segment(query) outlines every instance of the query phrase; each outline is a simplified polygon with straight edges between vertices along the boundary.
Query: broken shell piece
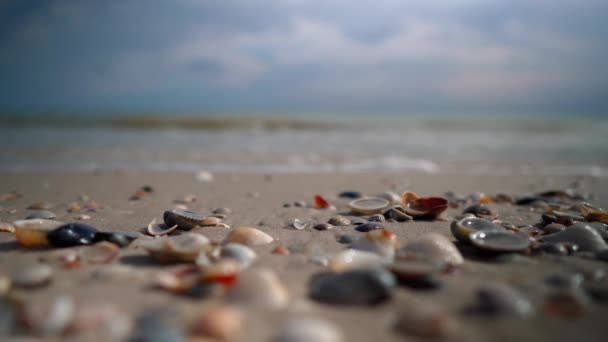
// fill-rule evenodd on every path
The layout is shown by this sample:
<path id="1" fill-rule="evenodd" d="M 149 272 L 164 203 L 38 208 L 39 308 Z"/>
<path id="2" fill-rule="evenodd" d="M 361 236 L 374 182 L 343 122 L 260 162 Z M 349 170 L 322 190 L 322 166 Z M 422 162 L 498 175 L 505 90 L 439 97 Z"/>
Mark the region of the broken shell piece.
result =
<path id="1" fill-rule="evenodd" d="M 222 219 L 218 217 L 214 216 L 207 216 L 200 222 L 200 226 L 206 227 L 209 226 L 218 226 L 222 225 Z"/>
<path id="2" fill-rule="evenodd" d="M 184 293 L 191 289 L 199 283 L 201 272 L 199 267 L 192 265 L 187 265 L 167 271 L 163 271 L 157 274 L 155 281 L 155 284 L 159 287 L 174 293 Z"/>
<path id="3" fill-rule="evenodd" d="M 15 228 L 11 223 L 5 222 L 0 222 L 0 232 L 8 232 L 13 233 L 15 232 Z"/>
<path id="4" fill-rule="evenodd" d="M 149 224 L 147 228 L 147 231 L 149 235 L 154 236 L 158 236 L 167 235 L 174 231 L 178 226 L 176 225 L 170 227 L 165 224 L 157 224 L 156 222 L 156 218 L 154 218 Z"/>
<path id="5" fill-rule="evenodd" d="M 419 239 L 409 243 L 399 251 L 399 254 L 406 259 L 414 259 L 427 260 L 440 263 L 452 265 L 461 265 L 464 261 L 462 255 L 453 243 L 445 236 L 435 233 L 429 233 Z"/>
<path id="6" fill-rule="evenodd" d="M 208 337 L 222 341 L 234 341 L 242 331 L 243 327 L 243 315 L 241 311 L 231 306 L 218 306 L 208 310 L 197 318 L 193 326 L 193 333 L 196 335 Z"/>
<path id="7" fill-rule="evenodd" d="M 317 209 L 326 209 L 331 207 L 331 204 L 325 198 L 320 195 L 315 195 L 314 198 L 314 208 Z"/>
<path id="8" fill-rule="evenodd" d="M 235 303 L 256 307 L 270 309 L 280 309 L 286 307 L 289 301 L 289 295 L 287 289 L 282 283 L 274 272 L 268 269 L 259 269 L 244 272 L 240 275 L 239 279 L 234 286 L 230 288 L 227 294 L 228 300 Z"/>
<path id="9" fill-rule="evenodd" d="M 221 259 L 215 263 L 203 267 L 200 279 L 202 282 L 213 283 L 217 283 L 223 285 L 233 285 L 237 281 L 241 266 L 237 260 L 231 259 L 225 258 L 227 259 Z"/>
<path id="10" fill-rule="evenodd" d="M 437 219 L 448 207 L 448 202 L 446 199 L 439 197 L 430 197 L 420 198 L 416 195 L 412 193 L 407 192 L 403 194 L 403 202 L 405 213 L 415 218 L 426 219 Z"/>
<path id="11" fill-rule="evenodd" d="M 298 230 L 302 230 L 306 228 L 307 224 L 307 222 L 297 218 L 296 218 L 288 225 L 292 228 Z"/>
<path id="12" fill-rule="evenodd" d="M 120 248 L 116 245 L 109 242 L 104 241 L 88 247 L 85 247 L 81 254 L 83 259 L 90 263 L 95 264 L 104 264 L 109 263 L 116 259 L 120 253 Z"/>
<path id="13" fill-rule="evenodd" d="M 227 236 L 224 241 L 225 243 L 230 242 L 238 243 L 249 246 L 255 246 L 268 244 L 275 240 L 271 236 L 260 230 L 252 227 L 243 226 L 235 229 L 230 232 Z"/>
<path id="14" fill-rule="evenodd" d="M 203 251 L 210 246 L 210 241 L 203 235 L 191 233 L 184 234 L 172 237 L 161 237 L 142 241 L 139 245 L 143 248 L 154 258 L 163 263 L 186 262 L 194 262 L 201 251 Z"/>
<path id="15" fill-rule="evenodd" d="M 351 210 L 355 213 L 365 215 L 370 215 L 382 213 L 390 204 L 390 202 L 384 198 L 374 197 L 364 197 L 351 201 L 348 205 Z"/>
<path id="16" fill-rule="evenodd" d="M 45 247 L 50 245 L 47 236 L 48 232 L 64 224 L 62 222 L 54 220 L 38 219 L 33 219 L 31 220 L 20 220 L 13 223 L 15 227 L 15 238 L 20 245 L 27 247 Z"/>
<path id="17" fill-rule="evenodd" d="M 328 264 L 330 269 L 336 272 L 339 272 L 353 269 L 372 268 L 376 268 L 381 267 L 387 264 L 387 260 L 375 253 L 356 249 L 347 249 L 334 256 L 330 259 Z"/>
<path id="18" fill-rule="evenodd" d="M 402 205 L 397 205 L 390 208 L 386 211 L 384 212 L 384 216 L 388 219 L 393 219 L 398 222 L 403 222 L 408 221 L 413 219 L 413 217 L 407 214 L 405 209 Z"/>

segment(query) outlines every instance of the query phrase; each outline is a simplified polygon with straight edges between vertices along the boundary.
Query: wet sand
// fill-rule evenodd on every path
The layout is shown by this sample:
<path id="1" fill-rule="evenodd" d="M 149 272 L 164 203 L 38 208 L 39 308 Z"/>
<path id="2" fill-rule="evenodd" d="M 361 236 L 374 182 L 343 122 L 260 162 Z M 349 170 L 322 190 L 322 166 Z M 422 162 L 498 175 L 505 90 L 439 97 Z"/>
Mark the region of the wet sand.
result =
<path id="1" fill-rule="evenodd" d="M 150 173 L 108 172 L 104 173 L 0 174 L 0 193 L 16 190 L 24 196 L 19 199 L 1 202 L 0 221 L 10 222 L 27 216 L 26 206 L 39 201 L 49 201 L 58 220 L 73 221 L 80 213 L 67 213 L 68 204 L 86 195 L 104 207 L 85 222 L 103 230 L 140 231 L 154 218 L 160 221 L 164 210 L 174 208 L 176 199 L 193 193 L 199 199 L 187 207 L 206 215 L 214 208 L 227 207 L 233 210 L 225 222 L 234 227 L 245 225 L 259 228 L 278 240 L 268 246 L 252 247 L 259 254 L 253 268 L 265 267 L 272 269 L 286 285 L 290 294 L 290 304 L 287 309 L 273 312 L 248 309 L 241 341 L 267 341 L 275 334 L 285 319 L 293 317 L 319 317 L 328 319 L 340 328 L 346 341 L 399 341 L 420 339 L 399 333 L 394 328 L 396 313 L 409 310 L 405 303 L 412 298 L 422 299 L 443 307 L 460 321 L 461 332 L 458 339 L 476 341 L 542 341 L 604 341 L 608 335 L 606 320 L 608 305 L 594 302 L 582 318 L 567 320 L 546 317 L 539 308 L 548 290 L 542 280 L 547 274 L 570 271 L 591 273 L 599 269 L 608 272 L 608 263 L 573 257 L 558 258 L 548 256 L 532 257 L 520 256 L 508 262 L 496 263 L 465 253 L 466 263 L 456 274 L 442 276 L 443 286 L 435 291 L 417 291 L 401 287 L 396 289 L 390 301 L 374 307 L 341 307 L 314 302 L 307 297 L 307 283 L 312 274 L 323 270 L 322 266 L 312 263 L 301 252 L 285 256 L 270 254 L 276 245 L 302 250 L 318 249 L 329 256 L 345 248 L 335 240 L 338 234 L 361 235 L 351 225 L 321 232 L 308 228 L 302 231 L 287 229 L 287 221 L 296 218 L 322 223 L 337 212 L 296 207 L 283 208 L 283 204 L 302 200 L 311 203 L 315 194 L 322 194 L 336 205 L 339 213 L 346 213 L 346 199 L 336 199 L 338 193 L 345 190 L 356 190 L 371 195 L 390 190 L 400 193 L 407 189 L 422 195 L 440 195 L 447 191 L 465 194 L 476 192 L 522 194 L 543 190 L 566 188 L 576 183 L 580 192 L 592 194 L 596 205 L 608 207 L 608 183 L 605 178 L 590 178 L 522 176 L 515 177 L 467 175 L 387 174 L 336 174 L 302 175 L 220 174 L 211 182 L 198 182 L 191 173 Z M 181 324 L 185 326 L 200 312 L 222 300 L 221 296 L 194 298 L 174 295 L 151 287 L 154 273 L 166 268 L 152 261 L 142 249 L 130 245 L 121 251 L 120 257 L 114 262 L 131 267 L 135 276 L 127 279 L 102 280 L 91 277 L 96 269 L 108 267 L 88 265 L 70 270 L 56 268 L 52 283 L 46 287 L 24 291 L 27 300 L 43 304 L 60 294 L 70 294 L 79 303 L 111 303 L 133 317 L 154 307 L 175 308 Z M 524 288 L 539 310 L 538 315 L 526 320 L 473 317 L 463 312 L 473 303 L 475 289 L 492 280 L 515 283 Z M 0 231 L 0 275 L 47 255 L 50 250 L 28 250 L 17 245 L 12 234 Z M 385 223 L 404 243 L 430 232 L 437 232 L 453 239 L 449 230 L 450 218 L 461 212 L 461 208 L 445 212 L 446 221 Z M 502 221 L 520 224 L 540 222 L 540 214 L 530 212 L 527 208 L 508 205 L 494 205 Z M 228 232 L 224 227 L 194 228 L 214 241 L 222 240 Z M 155 193 L 133 202 L 128 198 L 143 185 L 151 185 Z"/>

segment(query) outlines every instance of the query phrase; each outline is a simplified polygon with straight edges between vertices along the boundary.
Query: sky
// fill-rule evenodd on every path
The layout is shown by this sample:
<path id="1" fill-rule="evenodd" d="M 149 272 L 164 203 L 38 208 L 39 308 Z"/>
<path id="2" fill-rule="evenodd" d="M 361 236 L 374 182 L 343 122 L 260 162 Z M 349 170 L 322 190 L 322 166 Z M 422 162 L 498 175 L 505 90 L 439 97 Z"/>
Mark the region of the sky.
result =
<path id="1" fill-rule="evenodd" d="M 174 113 L 183 112 L 229 112 L 408 113 L 608 115 L 608 1 L 602 0 L 372 0 L 250 0 L 236 1 L 177 0 L 65 1 L 0 0 L 0 112 L 49 112 L 62 111 L 79 113 L 142 112 Z"/>

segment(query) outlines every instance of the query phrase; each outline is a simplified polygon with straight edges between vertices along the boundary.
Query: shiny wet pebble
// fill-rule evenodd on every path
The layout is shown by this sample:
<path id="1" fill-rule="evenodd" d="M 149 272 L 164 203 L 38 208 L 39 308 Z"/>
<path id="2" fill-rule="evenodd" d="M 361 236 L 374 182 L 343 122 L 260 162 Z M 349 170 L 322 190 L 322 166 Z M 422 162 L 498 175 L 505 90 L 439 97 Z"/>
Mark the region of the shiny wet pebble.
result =
<path id="1" fill-rule="evenodd" d="M 51 231 L 47 234 L 47 238 L 50 244 L 56 247 L 69 247 L 81 245 L 88 245 L 98 241 L 97 235 L 98 233 L 97 229 L 89 225 L 81 223 L 70 223 L 61 226 Z"/>
<path id="2" fill-rule="evenodd" d="M 368 232 L 372 230 L 385 228 L 381 224 L 373 222 L 369 222 L 356 226 L 355 229 L 360 232 Z"/>
<path id="3" fill-rule="evenodd" d="M 379 304 L 388 300 L 391 296 L 391 292 L 396 283 L 394 276 L 387 271 L 380 269 L 367 269 L 363 270 L 352 270 L 339 273 L 326 272 L 314 274 L 309 283 L 309 296 L 315 300 L 331 304 L 342 305 L 355 305 L 366 306 Z"/>
<path id="4" fill-rule="evenodd" d="M 534 308 L 530 300 L 519 291 L 509 285 L 501 283 L 487 284 L 477 291 L 477 297 L 478 303 L 473 312 L 490 316 L 503 316 L 523 318 L 531 316 L 534 312 Z"/>

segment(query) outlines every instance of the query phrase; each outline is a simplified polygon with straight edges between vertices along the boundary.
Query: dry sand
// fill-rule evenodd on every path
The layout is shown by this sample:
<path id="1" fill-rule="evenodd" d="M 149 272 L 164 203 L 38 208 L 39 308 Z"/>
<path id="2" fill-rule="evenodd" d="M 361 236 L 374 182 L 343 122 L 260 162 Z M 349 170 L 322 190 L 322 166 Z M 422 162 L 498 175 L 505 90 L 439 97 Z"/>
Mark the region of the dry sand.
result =
<path id="1" fill-rule="evenodd" d="M 438 290 L 425 292 L 399 288 L 390 302 L 375 307 L 342 307 L 315 303 L 307 297 L 307 283 L 311 275 L 322 270 L 322 266 L 308 262 L 303 254 L 280 256 L 269 253 L 276 246 L 319 248 L 328 255 L 345 248 L 335 240 L 339 233 L 358 234 L 351 226 L 320 232 L 308 228 L 302 231 L 286 229 L 288 220 L 295 218 L 323 222 L 336 212 L 295 207 L 283 208 L 283 204 L 301 200 L 311 203 L 314 194 L 323 194 L 338 206 L 338 212 L 344 212 L 346 200 L 334 200 L 340 191 L 355 190 L 372 195 L 388 190 L 399 192 L 408 189 L 423 195 L 440 195 L 446 191 L 468 194 L 473 192 L 522 194 L 539 190 L 568 187 L 577 181 L 581 191 L 590 193 L 598 205 L 608 207 L 608 185 L 605 179 L 560 177 L 549 179 L 541 177 L 499 177 L 472 175 L 380 174 L 259 175 L 255 174 L 220 174 L 210 183 L 197 182 L 192 174 L 110 172 L 95 174 L 48 173 L 44 174 L 0 174 L 0 193 L 15 190 L 24 195 L 18 200 L 1 202 L 0 221 L 13 221 L 27 216 L 26 206 L 39 201 L 50 201 L 59 220 L 72 221 L 79 214 L 66 212 L 68 203 L 78 200 L 80 195 L 86 195 L 105 207 L 86 222 L 104 230 L 139 231 L 154 218 L 161 221 L 163 211 L 174 207 L 174 199 L 193 193 L 199 200 L 188 207 L 204 214 L 217 207 L 227 207 L 233 210 L 226 221 L 233 227 L 244 225 L 257 227 L 278 239 L 271 245 L 254 248 L 259 256 L 253 267 L 268 267 L 275 271 L 289 289 L 291 305 L 287 309 L 276 312 L 248 311 L 241 341 L 265 341 L 271 338 L 286 318 L 303 316 L 324 317 L 338 325 L 348 341 L 391 341 L 414 340 L 418 338 L 400 334 L 393 329 L 395 313 L 408 309 L 404 304 L 408 298 L 418 298 L 438 304 L 456 315 L 461 322 L 462 340 L 573 341 L 606 341 L 608 305 L 594 303 L 584 317 L 574 320 L 549 319 L 542 314 L 527 320 L 498 320 L 466 316 L 462 311 L 473 302 L 474 292 L 480 285 L 492 280 L 514 281 L 527 287 L 534 303 L 540 305 L 545 289 L 542 284 L 542 277 L 557 271 L 573 271 L 592 272 L 599 269 L 608 270 L 608 264 L 579 258 L 519 257 L 510 262 L 498 263 L 467 258 L 465 266 L 455 274 L 443 277 L 444 286 Z M 111 281 L 94 279 L 91 275 L 94 270 L 106 266 L 87 266 L 71 270 L 57 269 L 52 283 L 47 287 L 26 291 L 28 300 L 45 303 L 59 294 L 70 294 L 80 303 L 112 303 L 132 316 L 154 307 L 176 308 L 183 324 L 207 307 L 222 300 L 218 298 L 192 298 L 173 295 L 151 287 L 152 274 L 168 266 L 160 266 L 151 261 L 143 250 L 131 246 L 122 250 L 120 258 L 114 262 L 133 267 L 133 274 L 144 276 Z M 11 233 L 0 233 L 0 275 L 51 252 L 18 247 Z M 448 221 L 387 223 L 386 227 L 394 231 L 403 243 L 430 232 L 438 232 L 451 238 Z M 502 221 L 517 223 L 537 223 L 541 215 L 519 207 L 500 204 L 497 208 Z M 229 230 L 214 227 L 194 229 L 214 240 L 221 240 Z M 129 196 L 143 185 L 152 185 L 154 193 L 139 201 L 130 201 Z M 460 213 L 461 208 L 447 211 L 447 219 Z"/>

